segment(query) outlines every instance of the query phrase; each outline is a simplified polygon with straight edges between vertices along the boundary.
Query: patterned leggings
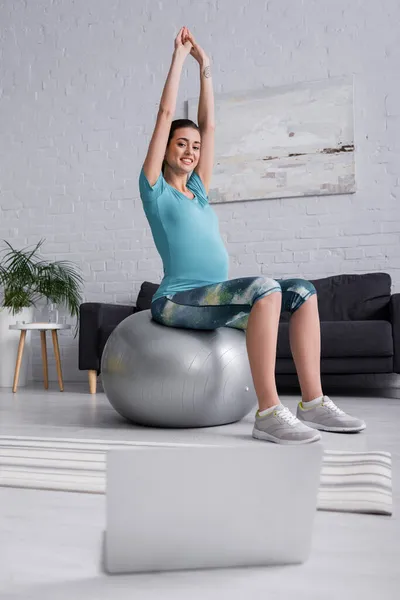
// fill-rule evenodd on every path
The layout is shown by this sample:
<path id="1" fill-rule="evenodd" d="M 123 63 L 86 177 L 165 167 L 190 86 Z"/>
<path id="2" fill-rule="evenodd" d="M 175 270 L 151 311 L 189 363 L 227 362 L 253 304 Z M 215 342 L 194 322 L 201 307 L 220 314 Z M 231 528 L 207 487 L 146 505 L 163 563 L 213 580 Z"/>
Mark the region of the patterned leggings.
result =
<path id="1" fill-rule="evenodd" d="M 274 292 L 282 292 L 282 313 L 287 311 L 292 314 L 312 295 L 316 293 L 316 289 L 311 282 L 301 279 L 276 280 L 265 277 L 244 277 L 180 292 L 159 298 L 152 303 L 151 310 L 153 319 L 159 323 L 172 327 L 207 330 L 211 330 L 221 327 L 229 327 L 246 330 L 248 319 L 252 306 L 260 299 Z"/>

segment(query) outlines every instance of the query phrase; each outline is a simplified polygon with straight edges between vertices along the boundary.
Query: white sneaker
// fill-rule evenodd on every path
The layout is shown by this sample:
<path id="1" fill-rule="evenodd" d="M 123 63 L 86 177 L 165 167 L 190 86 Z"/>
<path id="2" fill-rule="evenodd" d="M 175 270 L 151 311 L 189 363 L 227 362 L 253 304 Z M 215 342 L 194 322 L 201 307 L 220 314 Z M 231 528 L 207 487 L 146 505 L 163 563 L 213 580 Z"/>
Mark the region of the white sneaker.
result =
<path id="1" fill-rule="evenodd" d="M 321 403 L 311 408 L 307 408 L 307 403 L 299 403 L 297 409 L 297 418 L 309 427 L 323 431 L 334 432 L 358 432 L 364 430 L 366 426 L 365 422 L 355 417 L 349 415 L 339 408 L 336 405 L 328 396 L 323 396 Z"/>
<path id="2" fill-rule="evenodd" d="M 319 433 L 304 424 L 291 413 L 287 407 L 279 403 L 273 411 L 266 415 L 260 416 L 258 410 L 256 414 L 255 422 L 252 434 L 254 438 L 282 444 L 303 444 L 318 441 L 321 437 Z"/>

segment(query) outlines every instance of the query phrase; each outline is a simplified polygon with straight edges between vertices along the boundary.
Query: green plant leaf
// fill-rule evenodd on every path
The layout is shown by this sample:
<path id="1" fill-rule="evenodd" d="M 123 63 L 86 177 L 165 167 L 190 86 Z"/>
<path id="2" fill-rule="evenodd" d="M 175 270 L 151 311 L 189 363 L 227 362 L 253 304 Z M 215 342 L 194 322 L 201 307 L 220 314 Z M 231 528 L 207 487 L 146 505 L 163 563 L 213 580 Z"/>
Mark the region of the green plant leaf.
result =
<path id="1" fill-rule="evenodd" d="M 65 305 L 72 316 L 76 317 L 77 321 L 75 332 L 75 337 L 78 331 L 79 309 L 82 300 L 81 291 L 84 281 L 79 267 L 70 261 L 57 261 L 51 262 L 40 260 L 36 255 L 45 240 L 41 239 L 32 249 L 25 248 L 17 251 L 9 242 L 5 241 L 9 249 L 5 254 L 0 262 L 0 284 L 3 288 L 3 306 L 11 308 L 14 314 L 26 306 L 35 306 L 39 299 L 44 297 L 49 301 L 61 305 Z"/>

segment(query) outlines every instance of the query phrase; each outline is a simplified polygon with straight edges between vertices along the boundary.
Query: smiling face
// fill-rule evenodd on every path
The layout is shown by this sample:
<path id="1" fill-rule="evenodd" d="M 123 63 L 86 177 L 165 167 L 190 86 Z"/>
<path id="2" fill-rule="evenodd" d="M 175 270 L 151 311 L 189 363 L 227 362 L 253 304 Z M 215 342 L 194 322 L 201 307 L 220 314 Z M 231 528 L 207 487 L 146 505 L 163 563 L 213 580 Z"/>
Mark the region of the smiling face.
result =
<path id="1" fill-rule="evenodd" d="M 175 172 L 181 174 L 191 172 L 198 165 L 200 154 L 201 140 L 200 133 L 195 129 L 191 127 L 184 127 L 175 130 L 174 134 L 169 143 L 165 155 L 165 160 L 168 166 Z"/>

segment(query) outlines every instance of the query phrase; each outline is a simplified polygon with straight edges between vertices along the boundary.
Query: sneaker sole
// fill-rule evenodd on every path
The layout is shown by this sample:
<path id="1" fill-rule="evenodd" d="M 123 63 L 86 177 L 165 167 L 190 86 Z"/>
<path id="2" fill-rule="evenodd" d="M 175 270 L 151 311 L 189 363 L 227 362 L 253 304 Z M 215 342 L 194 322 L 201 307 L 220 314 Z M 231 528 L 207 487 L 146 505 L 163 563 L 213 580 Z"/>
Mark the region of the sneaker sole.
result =
<path id="1" fill-rule="evenodd" d="M 317 424 L 300 419 L 302 423 L 313 429 L 328 432 L 351 433 L 359 432 L 364 430 L 367 426 L 365 424 L 361 426 L 355 427 L 331 427 Z"/>
<path id="2" fill-rule="evenodd" d="M 252 434 L 253 438 L 265 441 L 269 441 L 275 443 L 287 445 L 299 445 L 316 442 L 320 440 L 321 438 L 320 434 L 317 433 L 313 438 L 308 439 L 299 441 L 295 440 L 282 440 L 278 438 L 274 437 L 269 434 L 265 432 L 260 431 L 254 428 Z"/>

